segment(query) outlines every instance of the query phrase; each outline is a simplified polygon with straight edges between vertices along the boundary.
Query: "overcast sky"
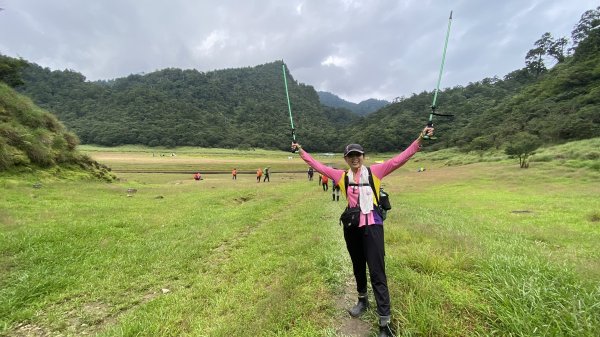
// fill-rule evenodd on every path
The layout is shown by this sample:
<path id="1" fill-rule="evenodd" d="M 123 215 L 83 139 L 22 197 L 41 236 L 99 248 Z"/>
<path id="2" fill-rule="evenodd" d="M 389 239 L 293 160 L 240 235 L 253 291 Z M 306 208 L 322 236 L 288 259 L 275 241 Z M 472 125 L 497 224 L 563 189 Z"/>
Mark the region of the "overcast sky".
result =
<path id="1" fill-rule="evenodd" d="M 110 79 L 172 67 L 202 71 L 253 66 L 283 59 L 296 80 L 355 102 L 370 98 L 391 100 L 398 97 L 435 89 L 450 12 L 454 12 L 441 88 L 463 85 L 496 75 L 502 77 L 511 71 L 524 67 L 524 56 L 545 31 L 556 37 L 569 36 L 584 11 L 598 7 L 598 0 L 282 0 L 163 0 L 0 0 L 0 54 L 22 58 L 53 70 L 71 69 L 81 73 L 89 80 Z"/>

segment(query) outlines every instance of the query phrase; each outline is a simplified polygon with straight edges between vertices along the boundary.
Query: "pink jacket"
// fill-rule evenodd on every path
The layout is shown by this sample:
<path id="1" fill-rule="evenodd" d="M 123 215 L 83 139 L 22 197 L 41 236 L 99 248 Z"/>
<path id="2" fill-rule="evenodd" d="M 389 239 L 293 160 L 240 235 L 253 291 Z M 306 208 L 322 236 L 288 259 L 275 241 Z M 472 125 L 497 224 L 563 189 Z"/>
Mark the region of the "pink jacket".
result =
<path id="1" fill-rule="evenodd" d="M 414 141 L 409 147 L 399 154 L 392 158 L 382 163 L 370 165 L 372 174 L 381 180 L 382 179 L 407 162 L 420 148 L 419 141 Z M 343 176 L 345 170 L 331 168 L 316 160 L 305 151 L 301 149 L 300 154 L 301 158 L 310 166 L 322 174 L 331 178 L 334 182 L 333 186 L 337 185 L 339 181 Z M 360 217 L 359 228 L 365 225 L 380 224 L 382 223 L 381 218 L 372 211 L 367 218 L 369 223 L 365 223 L 365 217 Z M 351 207 L 355 207 L 358 202 L 358 194 L 351 193 L 347 193 L 348 199 L 348 205 Z M 355 180 L 359 180 L 359 175 L 355 175 Z"/>

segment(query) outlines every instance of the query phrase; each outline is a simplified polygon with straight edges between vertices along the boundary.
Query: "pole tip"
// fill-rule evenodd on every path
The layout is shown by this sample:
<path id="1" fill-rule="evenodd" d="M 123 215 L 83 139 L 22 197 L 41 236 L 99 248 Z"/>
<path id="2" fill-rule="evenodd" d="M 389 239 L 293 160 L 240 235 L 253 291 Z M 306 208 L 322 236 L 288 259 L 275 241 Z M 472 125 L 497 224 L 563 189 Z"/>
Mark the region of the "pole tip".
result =
<path id="1" fill-rule="evenodd" d="M 451 21 L 452 17 L 453 11 L 451 10 L 449 18 Z"/>

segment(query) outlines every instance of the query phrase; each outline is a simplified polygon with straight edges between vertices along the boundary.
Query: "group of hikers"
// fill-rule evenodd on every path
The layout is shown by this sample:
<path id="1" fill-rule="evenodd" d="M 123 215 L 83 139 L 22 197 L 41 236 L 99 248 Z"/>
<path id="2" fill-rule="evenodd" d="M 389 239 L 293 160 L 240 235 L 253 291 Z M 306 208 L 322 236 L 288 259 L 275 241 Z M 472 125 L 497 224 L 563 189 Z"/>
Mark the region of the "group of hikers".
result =
<path id="1" fill-rule="evenodd" d="M 256 176 L 257 182 L 260 182 L 262 178 L 263 180 L 261 181 L 266 182 L 270 182 L 270 167 L 265 167 L 264 169 L 260 168 L 257 169 Z M 237 180 L 237 176 L 238 172 L 236 167 L 232 171 L 232 180 Z M 194 180 L 199 181 L 199 180 L 203 180 L 200 173 L 198 172 L 193 175 Z"/>
<path id="2" fill-rule="evenodd" d="M 308 165 L 308 179 L 312 182 L 315 171 L 319 173 L 319 183 L 324 191 L 328 191 L 330 179 L 332 184 L 332 201 L 339 201 L 339 194 L 346 196 L 347 206 L 340 219 L 343 224 L 343 235 L 352 264 L 356 285 L 357 303 L 347 310 L 351 317 L 359 317 L 371 306 L 368 297 L 368 280 L 370 281 L 379 321 L 379 337 L 395 336 L 391 326 L 391 303 L 385 267 L 384 230 L 385 208 L 382 209 L 380 186 L 382 179 L 406 163 L 421 147 L 422 140 L 433 135 L 434 128 L 426 126 L 408 148 L 387 161 L 379 162 L 369 166 L 365 166 L 365 151 L 360 144 L 348 144 L 344 150 L 344 159 L 349 168 L 348 170 L 338 169 L 317 161 L 297 142 L 292 142 L 292 150 L 299 152 L 300 156 Z M 270 181 L 269 167 L 256 169 L 256 183 Z M 232 179 L 237 180 L 237 168 L 232 170 Z M 201 180 L 200 172 L 193 179 Z M 369 273 L 369 280 L 367 276 L 367 268 Z"/>
<path id="3" fill-rule="evenodd" d="M 269 174 L 270 167 L 265 167 L 264 170 L 260 168 L 257 169 L 256 175 L 257 183 L 260 183 L 261 181 L 261 177 L 263 177 L 264 175 L 263 182 L 270 182 L 270 172 Z"/>

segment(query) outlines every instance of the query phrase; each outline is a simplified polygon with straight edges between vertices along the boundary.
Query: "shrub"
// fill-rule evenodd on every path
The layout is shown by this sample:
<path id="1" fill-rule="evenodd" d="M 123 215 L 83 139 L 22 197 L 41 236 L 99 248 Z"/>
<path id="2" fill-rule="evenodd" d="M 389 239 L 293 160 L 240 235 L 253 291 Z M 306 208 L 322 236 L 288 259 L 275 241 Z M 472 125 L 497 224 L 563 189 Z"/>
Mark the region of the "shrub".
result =
<path id="1" fill-rule="evenodd" d="M 71 151 L 75 150 L 76 147 L 79 143 L 79 138 L 74 134 L 70 132 L 65 132 L 62 134 L 68 145 L 67 144 L 67 148 Z"/>

